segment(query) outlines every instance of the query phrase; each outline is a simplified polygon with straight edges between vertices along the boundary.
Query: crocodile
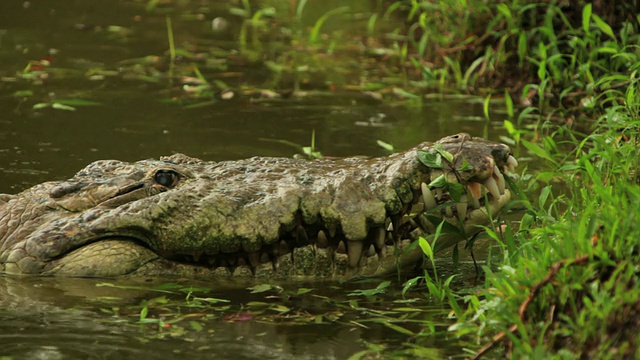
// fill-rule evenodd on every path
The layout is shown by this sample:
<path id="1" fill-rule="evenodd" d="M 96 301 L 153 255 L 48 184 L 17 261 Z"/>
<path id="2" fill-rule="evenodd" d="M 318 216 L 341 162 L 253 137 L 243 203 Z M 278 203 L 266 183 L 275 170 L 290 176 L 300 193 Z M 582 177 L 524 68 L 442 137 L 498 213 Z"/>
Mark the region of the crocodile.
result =
<path id="1" fill-rule="evenodd" d="M 384 157 L 305 160 L 293 158 L 255 157 L 242 160 L 210 162 L 180 154 L 130 163 L 113 160 L 95 161 L 66 181 L 52 181 L 36 185 L 17 194 L 0 194 L 0 273 L 88 277 L 144 276 L 289 278 L 302 277 L 336 278 L 381 275 L 418 264 L 424 257 L 416 239 L 428 239 L 436 250 L 452 246 L 479 232 L 505 207 L 511 196 L 504 177 L 513 172 L 517 162 L 508 146 L 462 133 Z M 437 231 L 440 236 L 434 241 L 436 229 L 442 229 L 446 223 L 459 230 L 453 232 Z"/>

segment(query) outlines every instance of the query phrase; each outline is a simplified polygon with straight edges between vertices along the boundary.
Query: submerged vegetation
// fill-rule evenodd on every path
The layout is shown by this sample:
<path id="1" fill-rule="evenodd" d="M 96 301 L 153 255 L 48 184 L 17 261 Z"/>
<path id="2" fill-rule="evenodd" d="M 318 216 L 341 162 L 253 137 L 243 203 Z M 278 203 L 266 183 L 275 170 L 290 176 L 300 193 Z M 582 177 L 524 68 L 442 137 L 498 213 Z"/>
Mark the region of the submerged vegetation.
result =
<path id="1" fill-rule="evenodd" d="M 206 11 L 175 10 L 185 2 L 145 1 L 146 11 L 162 20 L 167 36 L 167 52 L 106 64 L 83 64 L 83 70 L 53 67 L 51 59 L 33 60 L 12 74 L 0 72 L 4 86 L 14 89 L 13 95 L 32 110 L 73 110 L 79 106 L 101 106 L 100 99 L 93 92 L 64 94 L 52 99 L 43 89 L 23 90 L 22 84 L 40 85 L 52 78 L 69 78 L 101 83 L 100 89 L 114 82 L 151 84 L 163 101 L 188 108 L 207 106 L 239 96 L 249 97 L 256 102 L 315 94 L 346 92 L 362 94 L 375 100 L 417 106 L 431 98 L 467 94 L 484 98 L 485 110 L 499 102 L 507 109 L 504 126 L 510 136 L 502 138 L 520 152 L 519 159 L 542 159 L 535 172 L 521 168 L 522 176 L 513 187 L 518 197 L 512 206 L 526 209 L 522 219 L 497 229 L 487 227 L 486 234 L 497 244 L 482 264 L 483 284 L 472 289 L 455 288 L 455 277 L 439 276 L 429 243 L 421 242 L 430 270 L 405 284 L 403 294 L 413 287 L 450 311 L 449 336 L 472 341 L 477 348 L 466 351 L 470 357 L 508 354 L 515 358 L 640 358 L 640 228 L 640 143 L 640 1 L 484 1 L 378 0 L 372 12 L 342 5 L 314 17 L 308 14 L 313 1 L 234 1 L 227 15 L 204 20 Z M 424 329 L 405 329 L 401 322 L 387 321 L 392 315 L 404 319 L 424 311 L 400 302 L 398 309 L 390 310 L 378 321 L 412 339 L 400 356 L 424 355 L 431 351 L 419 341 L 434 334 L 433 324 L 420 323 Z M 178 11 L 195 24 L 206 24 L 222 36 L 235 26 L 239 38 L 228 40 L 228 47 L 183 39 L 170 18 Z M 162 329 L 166 322 L 150 319 L 149 308 L 167 304 L 165 297 L 150 301 L 135 310 L 140 323 L 154 323 Z M 127 41 L 131 31 L 121 27 L 102 29 L 114 42 Z M 290 308 L 254 303 L 248 309 L 265 308 L 276 314 L 291 314 Z M 186 304 L 199 309 L 212 304 L 208 298 L 187 297 Z M 384 346 L 370 343 L 369 350 L 353 356 L 363 358 L 384 350 Z M 312 137 L 311 146 L 301 149 L 309 157 L 321 156 Z M 366 298 L 385 291 L 384 283 L 368 292 L 353 293 Z M 355 301 L 340 303 L 322 299 L 333 306 L 362 309 Z M 343 314 L 326 313 L 324 319 L 304 318 L 306 322 L 340 318 Z M 331 24 L 348 20 L 355 25 L 349 31 Z M 216 312 L 230 309 L 225 303 L 216 298 Z M 189 324 L 196 331 L 200 325 L 192 320 Z M 251 79 L 243 78 L 245 72 L 254 72 Z"/>

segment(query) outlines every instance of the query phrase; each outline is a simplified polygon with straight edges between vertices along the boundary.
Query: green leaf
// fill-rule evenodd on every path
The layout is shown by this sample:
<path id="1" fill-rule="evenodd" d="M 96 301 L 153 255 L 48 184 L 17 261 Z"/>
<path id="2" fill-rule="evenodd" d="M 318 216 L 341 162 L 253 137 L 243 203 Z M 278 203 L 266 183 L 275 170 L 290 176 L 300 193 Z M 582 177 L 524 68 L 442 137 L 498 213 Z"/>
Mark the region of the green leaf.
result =
<path id="1" fill-rule="evenodd" d="M 439 238 L 442 232 L 443 227 L 445 222 L 447 221 L 443 219 L 437 227 L 434 236 L 433 244 L 435 244 Z M 430 258 L 433 259 L 433 257 Z"/>
<path id="2" fill-rule="evenodd" d="M 627 106 L 631 106 L 631 104 L 635 104 L 637 100 L 637 97 L 635 88 L 630 86 L 630 87 L 627 88 L 626 98 Z"/>
<path id="3" fill-rule="evenodd" d="M 430 295 L 431 295 L 437 299 L 440 299 L 442 294 L 442 290 L 437 284 L 432 281 L 428 281 L 427 283 L 427 287 L 429 290 Z"/>
<path id="4" fill-rule="evenodd" d="M 133 290 L 137 290 L 152 291 L 164 293 L 174 294 L 175 292 L 164 290 L 159 288 L 152 288 L 143 286 L 125 285 L 116 285 L 112 283 L 99 283 L 94 286 L 99 287 L 112 287 L 120 289 Z"/>
<path id="5" fill-rule="evenodd" d="M 584 31 L 588 34 L 590 31 L 589 27 L 591 19 L 592 9 L 592 5 L 593 4 L 590 3 L 586 4 L 583 10 L 582 17 L 582 26 Z"/>
<path id="6" fill-rule="evenodd" d="M 446 187 L 451 197 L 454 201 L 459 202 L 464 189 L 463 185 L 459 183 L 447 183 Z"/>
<path id="7" fill-rule="evenodd" d="M 430 151 L 418 150 L 417 152 L 419 161 L 430 168 L 441 169 L 443 168 L 442 157 L 439 153 L 434 151 Z"/>
<path id="8" fill-rule="evenodd" d="M 497 10 L 504 16 L 508 23 L 510 23 L 512 20 L 512 16 L 510 7 L 507 4 L 501 3 L 497 5 Z"/>
<path id="9" fill-rule="evenodd" d="M 438 176 L 436 179 L 433 180 L 427 185 L 431 188 L 446 188 L 448 183 L 447 184 L 446 178 L 443 173 L 443 175 Z"/>
<path id="10" fill-rule="evenodd" d="M 444 158 L 450 163 L 453 163 L 454 159 L 454 156 L 446 150 L 442 144 L 435 144 L 434 147 L 435 150 Z"/>
<path id="11" fill-rule="evenodd" d="M 11 95 L 14 97 L 29 97 L 33 96 L 33 92 L 30 90 L 20 90 L 15 92 Z"/>
<path id="12" fill-rule="evenodd" d="M 407 329 L 394 324 L 389 322 L 383 322 L 384 325 L 394 330 L 403 334 L 411 336 L 415 336 L 416 334 L 411 331 Z"/>
<path id="13" fill-rule="evenodd" d="M 596 53 L 611 54 L 617 54 L 619 53 L 618 49 L 610 47 L 599 47 L 596 51 L 598 52 Z"/>
<path id="14" fill-rule="evenodd" d="M 537 144 L 524 140 L 522 140 L 522 144 L 531 152 L 536 155 L 540 157 L 550 161 L 555 164 L 556 163 L 552 158 L 548 152 Z"/>
<path id="15" fill-rule="evenodd" d="M 488 120 L 490 119 L 489 112 L 489 108 L 491 99 L 491 95 L 487 95 L 484 101 L 483 106 L 483 112 L 486 120 Z"/>
<path id="16" fill-rule="evenodd" d="M 519 231 L 524 231 L 530 229 L 535 219 L 533 215 L 527 213 L 522 216 L 522 217 L 519 229 Z"/>
<path id="17" fill-rule="evenodd" d="M 372 289 L 358 289 L 346 295 L 349 296 L 364 296 L 369 297 L 378 294 L 384 294 L 386 288 L 392 283 L 389 281 L 382 281 L 376 288 Z"/>
<path id="18" fill-rule="evenodd" d="M 275 304 L 271 306 L 270 305 L 269 309 L 280 313 L 285 313 L 290 311 L 291 309 L 288 307 L 283 305 Z"/>
<path id="19" fill-rule="evenodd" d="M 466 159 L 467 158 L 463 158 L 462 160 L 462 164 L 458 171 L 462 171 L 473 170 L 473 166 L 468 163 Z"/>
<path id="20" fill-rule="evenodd" d="M 537 73 L 540 80 L 544 80 L 545 79 L 547 74 L 546 67 L 546 60 L 542 60 L 539 65 Z"/>
<path id="21" fill-rule="evenodd" d="M 51 106 L 51 103 L 37 103 L 33 105 L 32 109 L 37 110 L 49 107 Z"/>
<path id="22" fill-rule="evenodd" d="M 617 40 L 610 26 L 596 14 L 592 14 L 593 19 L 596 24 L 601 31 L 611 37 L 612 39 Z"/>
<path id="23" fill-rule="evenodd" d="M 309 42 L 314 45 L 320 38 L 319 33 L 320 35 L 320 30 L 325 22 L 331 17 L 335 15 L 349 11 L 350 7 L 348 6 L 341 6 L 343 7 L 336 8 L 329 11 L 324 14 L 317 20 L 312 29 L 309 35 Z"/>
<path id="24" fill-rule="evenodd" d="M 297 296 L 302 295 L 313 291 L 316 289 L 310 288 L 298 288 L 293 294 Z"/>
<path id="25" fill-rule="evenodd" d="M 394 88 L 393 93 L 406 99 L 418 99 L 421 97 L 403 89 L 399 88 Z"/>
<path id="26" fill-rule="evenodd" d="M 402 291 L 402 296 L 404 297 L 407 291 L 416 286 L 416 284 L 420 281 L 421 277 L 415 277 L 413 278 L 408 280 L 404 283 Z"/>
<path id="27" fill-rule="evenodd" d="M 379 146 L 386 150 L 390 152 L 394 152 L 395 150 L 394 146 L 393 145 L 388 143 L 381 140 L 378 140 L 376 141 L 378 145 Z"/>
<path id="28" fill-rule="evenodd" d="M 507 110 L 507 112 L 509 119 L 512 119 L 514 115 L 514 112 L 513 101 L 507 89 L 505 89 L 505 103 Z"/>
<path id="29" fill-rule="evenodd" d="M 53 102 L 51 106 L 53 109 L 69 111 L 75 111 L 76 109 L 74 107 L 66 105 L 57 102 Z"/>
<path id="30" fill-rule="evenodd" d="M 58 103 L 71 106 L 97 106 L 102 105 L 101 103 L 93 101 L 80 99 L 57 99 L 54 103 Z"/>
<path id="31" fill-rule="evenodd" d="M 248 18 L 250 14 L 245 10 L 240 8 L 230 8 L 229 11 L 230 14 L 244 18 Z"/>
<path id="32" fill-rule="evenodd" d="M 199 297 L 195 297 L 194 300 L 196 300 L 206 302 L 211 304 L 224 303 L 228 303 L 231 301 L 224 299 L 208 297 L 204 298 Z"/>
<path id="33" fill-rule="evenodd" d="M 196 321 L 190 321 L 189 324 L 192 329 L 198 332 L 203 330 L 203 325 Z"/>
<path id="34" fill-rule="evenodd" d="M 153 287 L 156 289 L 163 290 L 169 290 L 174 289 L 172 290 L 179 289 L 184 289 L 184 285 L 176 283 L 164 283 Z M 189 288 L 190 291 L 194 291 L 193 288 Z"/>
<path id="35" fill-rule="evenodd" d="M 433 259 L 433 250 L 430 243 L 425 239 L 425 238 L 421 237 L 417 240 L 419 241 L 419 245 L 421 248 L 423 252 L 429 259 Z"/>
<path id="36" fill-rule="evenodd" d="M 509 135 L 513 135 L 516 131 L 516 130 L 512 122 L 508 120 L 504 120 L 503 124 Z"/>
<path id="37" fill-rule="evenodd" d="M 147 317 L 148 313 L 148 309 L 146 306 L 142 308 L 139 315 L 139 320 L 141 321 L 145 319 Z"/>
<path id="38" fill-rule="evenodd" d="M 519 63 L 522 64 L 524 61 L 526 57 L 527 47 L 527 41 L 526 32 L 522 31 L 519 35 L 517 52 L 518 52 Z"/>
<path id="39" fill-rule="evenodd" d="M 246 289 L 251 290 L 251 293 L 260 293 L 274 290 L 274 291 L 278 292 L 282 292 L 283 288 L 279 286 L 275 285 L 267 284 L 260 284 Z"/>
<path id="40" fill-rule="evenodd" d="M 246 305 L 248 307 L 269 307 L 270 305 L 269 303 L 257 301 L 249 301 L 251 302 L 247 302 Z"/>
<path id="41" fill-rule="evenodd" d="M 551 192 L 551 185 L 548 185 L 541 190 L 539 197 L 539 205 L 540 207 L 544 207 L 545 203 L 546 203 L 547 199 Z"/>

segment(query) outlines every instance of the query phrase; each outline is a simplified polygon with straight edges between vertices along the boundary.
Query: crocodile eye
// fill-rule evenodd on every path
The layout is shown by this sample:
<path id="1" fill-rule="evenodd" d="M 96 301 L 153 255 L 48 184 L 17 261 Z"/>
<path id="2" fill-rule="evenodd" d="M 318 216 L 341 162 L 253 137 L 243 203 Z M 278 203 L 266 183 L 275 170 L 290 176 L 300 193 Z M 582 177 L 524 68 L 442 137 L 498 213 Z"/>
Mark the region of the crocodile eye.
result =
<path id="1" fill-rule="evenodd" d="M 159 184 L 168 188 L 172 187 L 176 185 L 179 179 L 179 174 L 174 171 L 170 170 L 158 170 L 154 176 L 154 180 Z"/>

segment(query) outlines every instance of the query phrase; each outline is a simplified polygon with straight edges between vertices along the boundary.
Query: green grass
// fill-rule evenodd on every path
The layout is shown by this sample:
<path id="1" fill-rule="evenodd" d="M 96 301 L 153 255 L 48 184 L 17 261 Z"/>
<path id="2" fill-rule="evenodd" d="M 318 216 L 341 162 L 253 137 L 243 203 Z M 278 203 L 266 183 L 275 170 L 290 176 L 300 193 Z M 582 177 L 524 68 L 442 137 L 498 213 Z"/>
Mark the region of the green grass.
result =
<path id="1" fill-rule="evenodd" d="M 640 15 L 629 16 L 627 3 L 613 1 L 597 9 L 583 1 L 564 9 L 558 4 L 509 1 L 487 4 L 481 1 L 467 1 L 464 5 L 434 1 L 398 1 L 389 11 L 404 13 L 411 25 L 404 40 L 398 39 L 399 58 L 406 67 L 405 75 L 420 74 L 424 82 L 435 88 L 485 93 L 485 115 L 494 96 L 502 96 L 507 110 L 506 128 L 511 136 L 507 140 L 522 155 L 545 160 L 541 166 L 518 181 L 516 201 L 527 209 L 520 222 L 511 223 L 502 235 L 487 227 L 487 233 L 496 241 L 497 249 L 483 267 L 486 282 L 477 292 L 454 291 L 443 281 L 425 272 L 425 290 L 432 298 L 448 302 L 456 318 L 450 329 L 456 336 L 474 339 L 479 348 L 469 353 L 474 358 L 483 356 L 486 351 L 507 351 L 512 358 L 636 358 L 640 356 L 637 333 L 640 328 L 640 241 L 640 176 L 636 173 L 640 162 L 640 33 Z M 426 256 L 432 260 L 431 250 L 423 248 Z M 514 100 L 525 106 L 514 110 Z"/>

